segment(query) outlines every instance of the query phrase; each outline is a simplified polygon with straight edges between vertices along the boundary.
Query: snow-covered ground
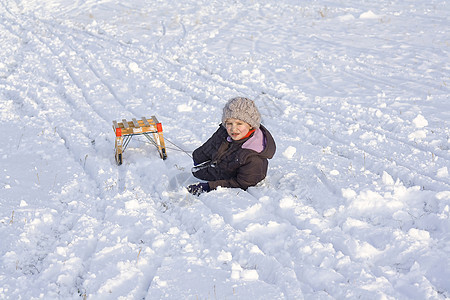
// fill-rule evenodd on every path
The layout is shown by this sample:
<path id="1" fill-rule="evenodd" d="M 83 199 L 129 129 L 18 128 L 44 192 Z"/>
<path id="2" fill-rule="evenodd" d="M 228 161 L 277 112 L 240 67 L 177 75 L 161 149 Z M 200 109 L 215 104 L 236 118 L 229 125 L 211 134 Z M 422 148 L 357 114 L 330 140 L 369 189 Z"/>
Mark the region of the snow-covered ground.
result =
<path id="1" fill-rule="evenodd" d="M 450 298 L 450 102 L 450 7 L 446 0 L 312 1 L 276 0 L 215 1 L 23 0 L 0 0 L 0 112 L 1 136 L 0 157 L 0 299 L 441 299 Z M 225 102 L 236 95 L 254 98 L 263 115 L 263 124 L 273 133 L 278 147 L 264 182 L 246 192 L 236 189 L 221 189 L 196 197 L 188 195 L 182 187 L 193 179 L 187 177 L 193 162 L 187 153 L 200 145 L 217 129 Z M 124 153 L 124 165 L 115 165 L 112 120 L 155 115 L 162 123 L 168 148 L 168 160 L 161 160 L 154 146 L 135 137 Z"/>

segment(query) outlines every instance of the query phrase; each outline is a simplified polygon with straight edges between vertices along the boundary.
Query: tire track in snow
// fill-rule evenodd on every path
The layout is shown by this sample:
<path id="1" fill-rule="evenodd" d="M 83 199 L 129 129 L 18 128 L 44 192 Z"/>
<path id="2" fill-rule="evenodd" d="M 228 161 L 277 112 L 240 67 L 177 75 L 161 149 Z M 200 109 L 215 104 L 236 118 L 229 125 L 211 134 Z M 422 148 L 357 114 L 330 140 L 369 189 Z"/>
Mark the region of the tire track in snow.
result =
<path id="1" fill-rule="evenodd" d="M 45 48 L 50 51 L 50 54 L 44 51 L 34 54 L 40 58 L 39 62 L 47 62 L 48 64 L 44 71 L 49 83 L 56 83 L 53 85 L 46 83 L 43 89 L 37 88 L 36 91 L 29 91 L 27 95 L 34 104 L 31 108 L 35 110 L 35 107 L 40 107 L 42 111 L 46 112 L 45 117 L 52 126 L 56 123 L 55 130 L 61 139 L 65 141 L 67 149 L 71 150 L 69 143 L 69 132 L 76 131 L 77 133 L 82 132 L 82 135 L 76 138 L 77 141 L 83 141 L 92 148 L 92 138 L 87 135 L 83 130 L 80 130 L 81 127 L 89 127 L 90 123 L 83 126 L 77 126 L 72 117 L 78 111 L 82 108 L 82 113 L 88 113 L 94 110 L 86 109 L 91 107 L 87 102 L 83 103 L 76 97 L 70 97 L 71 92 L 64 86 L 60 84 L 65 82 L 64 75 L 59 73 L 59 70 L 65 70 L 70 74 L 71 72 L 66 64 L 60 59 L 56 60 L 62 68 L 58 70 L 58 63 L 56 67 L 52 64 L 55 62 L 54 57 L 58 58 L 60 53 L 54 50 L 49 44 L 43 40 L 43 35 L 39 35 L 33 30 L 40 27 L 37 21 L 31 30 L 29 29 L 28 20 L 23 20 L 10 13 L 15 20 L 11 22 L 21 28 L 19 33 L 11 28 L 15 25 L 10 25 L 8 29 L 21 40 L 26 40 L 27 43 L 38 42 L 42 46 L 36 45 L 37 48 Z M 81 158 L 73 151 L 71 151 L 73 156 L 82 166 L 87 175 L 91 174 L 86 168 Z M 29 82 L 42 83 L 34 78 L 40 77 L 31 73 Z M 64 125 L 68 126 L 67 131 L 63 132 L 60 125 Z M 94 111 L 94 120 L 101 115 Z M 82 90 L 73 79 L 77 90 L 82 91 Z M 46 100 L 48 97 L 58 101 L 57 102 Z M 83 124 L 85 119 L 79 119 L 78 122 Z M 30 39 L 27 35 L 31 35 L 35 38 Z M 56 112 L 63 114 L 63 116 L 58 116 Z M 52 34 L 47 31 L 48 36 Z M 68 100 L 63 102 L 61 99 Z M 74 147 L 77 143 L 73 142 Z M 58 96 L 56 99 L 54 93 Z"/>
<path id="2" fill-rule="evenodd" d="M 57 57 L 59 61 L 68 75 L 79 91 L 82 95 L 85 101 L 94 113 L 98 116 L 104 121 L 102 125 L 107 122 L 111 119 L 110 114 L 106 113 L 103 104 L 101 110 L 99 104 L 94 104 L 92 98 L 88 93 L 88 89 L 90 88 L 90 82 L 83 84 L 83 79 L 82 81 L 81 76 L 77 75 L 73 67 L 76 64 L 67 62 L 60 58 L 61 54 L 65 54 L 64 47 L 64 43 L 56 36 L 46 29 L 46 33 L 53 37 L 50 42 L 43 41 L 42 35 L 37 38 L 53 53 L 54 57 Z M 94 76 L 94 85 L 96 85 L 96 80 L 98 80 L 102 83 L 100 78 L 98 78 L 96 73 L 91 69 L 89 64 L 85 63 L 87 69 L 80 69 L 80 71 L 87 70 L 91 72 Z M 75 62 L 78 60 L 76 56 L 80 53 L 74 53 L 77 55 L 70 55 L 69 61 L 75 58 Z M 55 44 L 59 41 L 62 43 L 61 48 L 55 49 Z M 72 49 L 68 48 L 70 54 Z M 110 95 L 114 97 L 114 93 Z M 106 91 L 108 88 L 106 85 Z M 88 78 L 90 76 L 85 76 Z M 78 62 L 75 63 L 78 65 Z M 82 65 L 83 63 L 79 64 Z"/>
<path id="3" fill-rule="evenodd" d="M 87 67 L 83 70 L 86 70 L 94 76 L 94 82 L 98 82 L 98 86 L 104 86 L 105 93 L 111 95 L 114 101 L 118 103 L 121 111 L 131 112 L 127 107 L 126 102 L 120 98 L 115 90 L 100 72 L 93 65 L 90 60 L 86 55 L 87 49 L 82 49 L 81 46 L 83 40 L 74 41 L 74 36 L 69 32 L 64 32 L 53 23 L 46 20 L 42 20 L 36 19 L 36 22 L 42 23 L 47 28 L 51 27 L 51 31 L 47 30 L 62 43 L 61 48 L 57 53 L 64 53 L 64 47 L 68 48 L 69 52 L 74 52 L 76 57 L 80 57 L 80 61 L 79 65 L 84 65 Z M 102 110 L 98 109 L 93 103 L 92 96 L 87 95 L 86 88 L 92 88 L 89 83 L 85 84 L 82 83 L 83 81 L 80 76 L 76 75 L 69 66 L 65 66 L 72 79 L 83 93 L 84 98 L 89 105 L 105 122 L 110 123 L 113 117 L 109 115 L 102 116 Z M 133 115 L 137 117 L 137 114 Z"/>
<path id="4" fill-rule="evenodd" d="M 193 88 L 185 86 L 185 79 L 176 80 L 174 81 L 172 76 L 180 76 L 189 64 L 176 64 L 173 60 L 162 54 L 157 54 L 157 58 L 165 64 L 158 67 L 159 63 L 151 60 L 151 65 L 144 71 L 148 78 L 159 81 L 171 89 L 186 94 L 195 100 L 200 101 L 204 98 L 204 94 L 198 94 L 194 89 L 205 89 L 203 82 L 201 82 L 193 86 Z M 126 58 L 130 63 L 134 63 L 139 66 L 145 65 L 145 62 L 154 57 L 154 54 L 150 52 L 144 51 L 142 46 L 135 46 L 130 44 L 126 44 L 109 38 L 105 34 L 101 36 L 95 35 L 90 32 L 80 31 L 74 28 L 68 28 L 66 33 L 60 32 L 60 38 L 65 36 L 65 34 L 76 36 L 72 33 L 77 32 L 83 36 L 88 35 L 100 40 L 104 43 L 108 43 L 121 58 Z M 80 54 L 90 51 L 91 55 L 95 56 L 97 54 L 87 49 L 89 48 L 76 51 Z M 180 41 L 186 34 L 186 29 L 184 25 L 180 23 L 183 33 Z M 130 57 L 130 50 L 136 51 L 138 58 Z M 175 70 L 170 70 L 166 69 L 167 65 L 175 67 Z M 72 47 L 80 47 L 79 44 L 73 43 Z M 191 75 L 196 73 L 188 73 L 187 77 L 191 79 Z M 62 30 L 60 25 L 59 28 L 55 28 L 55 30 Z M 155 73 L 159 77 L 152 77 Z M 49 23 L 48 21 L 44 21 L 42 22 Z M 80 42 L 83 38 L 79 38 Z M 199 78 L 203 78 L 201 75 Z"/>
<path id="5" fill-rule="evenodd" d="M 143 64 L 139 61 L 151 61 L 153 57 L 153 53 L 148 53 L 142 50 L 141 47 L 132 47 L 131 45 L 122 43 L 115 40 L 109 39 L 104 35 L 101 36 L 92 34 L 91 32 L 81 31 L 74 28 L 67 28 L 64 33 L 61 25 L 57 27 L 51 22 L 42 20 L 55 31 L 59 31 L 58 38 L 67 43 L 71 44 L 71 48 L 83 59 L 90 69 L 100 80 L 119 103 L 128 111 L 135 113 L 137 110 L 128 108 L 123 100 L 117 94 L 109 82 L 97 70 L 88 60 L 85 54 L 89 52 L 89 55 L 97 58 L 97 61 L 101 61 L 103 57 L 98 56 L 96 52 L 90 51 L 89 47 L 85 48 L 81 47 L 84 37 L 88 35 L 103 42 L 111 45 L 110 49 L 114 49 L 116 56 L 122 59 L 125 58 L 130 64 L 134 64 L 139 67 Z M 193 89 L 186 88 L 183 84 L 184 80 L 173 80 L 173 74 L 178 75 L 177 71 L 167 74 L 169 71 L 161 67 L 157 67 L 158 63 L 153 61 L 151 66 L 145 70 L 141 70 L 146 77 L 152 80 L 159 81 L 170 89 L 186 95 L 194 100 L 205 103 L 202 99 L 205 95 L 196 93 Z M 140 58 L 130 57 L 129 52 L 130 48 L 140 54 Z M 180 23 L 183 33 L 180 39 L 179 43 L 183 40 L 187 30 L 181 21 Z M 78 37 L 78 43 L 71 41 L 77 37 L 74 33 L 75 32 L 83 36 Z M 162 22 L 163 36 L 165 35 L 165 26 Z M 117 48 L 125 50 L 117 51 Z M 157 77 L 151 76 L 157 74 Z"/>
<path id="6" fill-rule="evenodd" d="M 208 105 L 215 106 L 215 104 L 204 100 L 210 98 L 213 93 L 209 92 L 205 87 L 203 82 L 195 83 L 192 79 L 192 75 L 197 73 L 185 72 L 187 65 L 181 64 L 176 64 L 173 60 L 169 59 L 162 54 L 158 54 L 158 59 L 165 64 L 159 66 L 159 62 L 151 62 L 151 65 L 147 67 L 142 71 L 147 78 L 160 82 L 172 90 L 184 94 L 194 100 Z M 84 36 L 87 34 L 93 37 L 101 40 L 105 43 L 109 43 L 111 49 L 115 49 L 121 59 L 125 58 L 130 62 L 142 67 L 144 65 L 139 61 L 146 61 L 153 57 L 153 53 L 149 53 L 143 50 L 142 47 L 136 47 L 132 45 L 126 44 L 109 39 L 104 35 L 98 36 L 88 32 L 82 31 L 78 33 Z M 96 53 L 89 50 L 90 48 L 80 49 L 80 43 L 72 43 L 72 48 L 78 48 L 77 53 L 84 57 L 83 53 L 90 51 L 90 55 L 100 60 L 103 58 L 98 57 Z M 64 41 L 69 42 L 65 35 L 74 36 L 72 32 L 79 31 L 70 27 L 64 34 L 61 30 L 58 38 L 64 37 Z M 115 95 L 112 88 L 102 76 L 98 75 L 99 79 L 107 85 L 113 95 Z M 188 87 L 185 83 L 185 78 L 180 78 L 183 73 L 192 82 Z M 129 56 L 130 49 L 139 53 L 139 58 Z M 180 26 L 183 28 L 183 35 L 186 35 L 186 29 L 182 23 Z M 124 102 L 116 95 L 117 100 L 125 106 Z M 176 70 L 167 69 L 166 66 L 171 66 Z M 174 81 L 174 76 L 180 79 Z M 198 76 L 198 78 L 203 79 L 203 76 Z M 42 22 L 50 23 L 47 20 Z M 82 42 L 82 37 L 78 39 Z M 204 92 L 199 94 L 199 90 Z M 92 70 L 98 73 L 94 68 Z M 58 30 L 55 26 L 54 30 Z M 53 27 L 52 23 L 49 24 Z M 59 30 L 62 28 L 60 25 Z"/>
<path id="7" fill-rule="evenodd" d="M 22 35 L 28 33 L 35 37 L 34 41 L 38 41 L 53 54 L 44 61 L 53 62 L 59 62 L 62 67 L 74 82 L 78 90 L 83 94 L 84 90 L 80 82 L 71 69 L 60 57 L 64 52 L 63 50 L 57 51 L 51 46 L 52 42 L 44 41 L 46 35 L 47 36 L 54 37 L 52 33 L 45 28 L 45 34 L 38 34 L 36 30 L 43 29 L 42 23 L 35 17 L 31 17 L 27 16 L 26 20 L 19 20 L 15 15 L 10 13 L 15 20 L 15 24 L 21 28 L 21 33 L 14 32 L 20 39 L 29 41 L 28 37 Z M 58 80 L 62 80 L 64 83 L 64 74 L 61 75 L 56 72 L 52 72 L 50 83 L 55 81 L 59 93 L 61 97 L 68 100 L 63 104 L 69 104 L 73 111 L 78 111 L 80 108 L 85 109 L 86 105 L 75 99 L 69 96 L 70 92 L 65 88 L 58 87 Z M 97 117 L 101 118 L 101 114 L 97 111 L 93 110 L 95 114 L 92 120 L 98 119 Z M 28 24 L 30 21 L 36 25 L 31 28 Z M 50 64 L 48 70 L 52 70 L 54 69 Z M 87 101 L 87 107 L 92 107 Z M 12 32 L 12 25 L 8 29 Z M 66 120 L 71 120 L 71 118 L 67 116 Z M 50 110 L 50 106 L 47 106 L 47 110 Z M 78 120 L 79 122 L 83 122 L 85 120 Z M 92 111 L 88 109 L 86 112 Z M 42 55 L 45 52 L 41 52 Z"/>
<path id="8" fill-rule="evenodd" d="M 398 144 L 404 145 L 406 148 L 411 148 L 409 156 L 416 157 L 418 153 L 413 153 L 414 151 L 422 153 L 428 157 L 432 158 L 432 154 L 444 160 L 444 162 L 440 162 L 441 167 L 442 166 L 448 165 L 449 157 L 447 153 L 437 148 L 432 149 L 427 146 L 413 143 L 395 135 L 391 132 L 385 130 L 380 126 L 376 127 L 367 123 L 363 120 L 360 122 L 356 122 L 350 125 L 346 125 L 348 118 L 342 115 L 331 115 L 319 110 L 307 109 L 306 114 L 315 115 L 324 120 L 329 120 L 330 124 L 336 125 L 336 124 L 342 128 L 346 128 L 350 127 L 354 124 L 358 124 L 360 128 L 364 130 L 363 134 L 368 132 L 387 139 L 391 143 L 390 149 L 394 148 L 394 143 L 397 148 L 401 148 Z M 418 170 L 412 166 L 413 162 L 409 162 L 405 160 L 401 161 L 403 157 L 396 157 L 395 161 L 397 165 L 418 173 L 419 177 L 428 178 L 432 182 L 437 182 L 449 186 L 447 181 L 443 179 L 437 178 L 431 174 L 426 173 Z M 358 149 L 377 157 L 380 159 L 382 154 L 375 154 L 374 150 L 370 150 L 367 146 L 361 145 L 357 142 L 356 145 Z M 406 149 L 401 152 L 403 155 L 407 155 Z M 385 153 L 385 157 L 387 157 L 392 153 Z M 345 143 L 345 141 L 341 139 L 340 143 Z M 358 139 L 352 139 L 353 141 L 358 141 Z"/>
<path id="9" fill-rule="evenodd" d="M 56 52 L 35 33 L 27 30 L 25 26 L 16 23 L 22 28 L 23 32 L 27 32 L 32 33 L 35 38 L 34 41 L 38 41 L 51 52 L 51 56 L 42 51 L 36 54 L 41 56 L 41 62 L 47 62 L 50 64 L 44 71 L 49 73 L 48 78 L 48 82 L 55 82 L 54 86 L 48 84 L 42 91 L 39 89 L 29 91 L 28 94 L 34 95 L 30 98 L 34 101 L 35 106 L 41 107 L 43 111 L 47 112 L 46 117 L 51 125 L 57 124 L 55 128 L 62 140 L 64 140 L 69 151 L 82 142 L 86 145 L 92 146 L 92 139 L 80 128 L 89 128 L 91 124 L 80 126 L 80 123 L 84 125 L 84 119 L 79 118 L 76 122 L 72 117 L 78 115 L 75 113 L 81 109 L 83 113 L 87 113 L 94 111 L 95 115 L 92 119 L 96 120 L 98 115 L 94 110 L 86 109 L 86 105 L 80 103 L 80 99 L 74 100 L 78 97 L 73 98 L 70 91 L 59 83 L 65 82 L 64 75 L 58 74 L 59 69 L 52 64 L 55 62 L 54 57 L 58 57 L 58 52 Z M 85 172 L 92 175 L 92 172 L 85 168 L 86 164 L 82 162 L 84 157 L 80 156 L 75 153 L 83 151 L 71 151 L 76 161 L 79 161 Z M 82 132 L 82 136 L 78 136 L 75 140 L 68 138 L 73 131 Z M 67 66 L 59 60 L 55 60 L 60 62 L 62 70 L 67 70 Z M 51 92 L 56 85 L 55 91 L 57 98 Z M 94 124 L 98 127 L 103 127 L 105 123 L 101 122 L 100 125 Z M 74 81 L 77 90 L 82 90 Z M 62 102 L 61 98 L 67 100 Z M 87 104 L 88 108 L 92 106 Z M 16 34 L 20 37 L 20 33 Z M 53 101 L 47 100 L 51 98 Z M 54 118 L 49 117 L 50 115 Z"/>
<path id="10" fill-rule="evenodd" d="M 150 78 L 150 83 L 154 81 L 159 82 L 171 90 L 177 93 L 180 93 L 196 101 L 209 105 L 215 105 L 204 101 L 205 97 L 205 93 L 199 93 L 198 90 L 201 90 L 198 85 L 186 86 L 183 79 L 174 80 L 174 76 L 178 76 L 180 70 L 168 70 L 162 66 L 158 66 L 159 62 L 151 62 L 151 65 L 145 68 L 140 70 L 144 78 Z M 110 41 L 104 37 L 101 37 L 103 42 L 111 44 L 111 49 L 123 48 L 126 53 L 121 50 L 115 50 L 115 56 L 123 60 L 125 59 L 129 64 L 133 64 L 142 68 L 142 64 L 134 57 L 130 57 L 129 50 L 130 49 L 136 50 L 141 55 L 139 59 L 145 61 L 152 60 L 153 54 L 144 52 L 139 48 L 134 48 L 129 45 L 125 45 L 114 41 Z M 123 106 L 125 110 L 133 113 L 133 115 L 137 115 L 141 112 L 134 108 L 129 108 L 117 93 L 105 77 L 100 74 L 93 65 L 88 62 L 86 58 L 85 59 L 86 63 L 89 64 L 92 71 L 107 88 L 117 101 Z M 80 43 L 69 42 L 73 45 L 71 47 L 82 57 L 86 57 L 85 53 L 89 53 L 90 56 L 97 58 L 97 62 L 103 60 L 98 54 L 88 49 L 81 49 Z M 64 37 L 65 42 L 69 43 L 68 38 L 64 36 L 72 34 L 69 32 L 65 33 L 61 32 L 59 37 Z M 112 72 L 106 69 L 104 74 L 109 74 Z M 83 38 L 77 38 L 81 42 Z M 85 34 L 83 31 L 79 34 Z"/>
<path id="11" fill-rule="evenodd" d="M 71 230 L 71 222 L 66 223 L 67 211 L 67 204 L 60 200 L 60 204 L 53 208 L 61 214 L 61 218 L 49 225 L 49 229 L 54 235 L 54 240 L 50 239 L 46 233 L 46 228 L 40 228 L 36 234 L 37 244 L 37 251 L 32 250 L 31 258 L 25 257 L 34 268 L 36 272 L 32 271 L 33 276 L 43 272 L 42 265 L 42 261 L 48 258 L 48 253 L 42 251 L 48 247 L 55 249 L 64 234 Z M 12 85 L 7 93 L 17 106 L 18 113 L 23 117 L 40 117 L 41 121 L 36 124 L 44 124 L 46 129 L 52 129 L 54 123 L 51 123 L 46 114 L 40 113 L 52 111 L 48 107 L 37 101 L 33 84 L 24 86 L 19 82 L 10 83 L 6 77 L 4 83 Z M 21 24 L 12 22 L 6 17 L 2 19 L 3 25 L 9 32 L 17 37 L 27 46 L 22 48 L 19 54 L 21 64 L 17 66 L 15 72 L 25 72 L 26 76 L 21 77 L 30 77 L 29 83 L 38 82 L 34 76 L 23 69 L 23 65 L 26 65 L 31 49 L 28 45 L 32 44 L 34 40 L 27 35 Z M 58 136 L 61 141 L 65 138 L 56 127 L 54 133 Z M 15 27 L 23 30 L 19 32 Z M 76 164 L 78 160 L 73 156 Z M 66 150 L 71 151 L 66 145 Z M 28 90 L 27 94 L 22 92 Z M 6 10 L 10 13 L 9 9 Z"/>
<path id="12" fill-rule="evenodd" d="M 96 189 L 93 198 L 101 199 L 105 199 L 109 198 L 108 194 L 102 186 L 104 183 L 96 177 L 94 170 L 99 167 L 87 168 L 86 161 L 82 162 L 77 159 L 79 154 L 83 152 L 84 147 L 79 148 L 77 147 L 83 140 L 82 136 L 86 138 L 85 133 L 72 138 L 70 133 L 77 127 L 72 125 L 72 121 L 66 124 L 66 120 L 70 120 L 76 109 L 73 100 L 64 102 L 59 101 L 54 101 L 50 104 L 45 101 L 46 99 L 50 100 L 67 99 L 66 91 L 57 93 L 60 97 L 55 98 L 51 93 L 48 93 L 49 89 L 45 89 L 40 95 L 31 92 L 29 99 L 34 102 L 33 107 L 39 107 L 41 111 L 54 112 L 55 110 L 64 115 L 61 117 L 53 113 L 49 113 L 45 115 L 48 123 L 53 125 L 58 124 L 55 129 L 61 139 L 65 141 L 66 148 L 70 152 L 74 158 L 89 177 L 91 182 L 95 182 Z M 67 227 L 65 231 L 61 232 L 55 237 L 54 246 L 49 248 L 54 249 L 54 253 L 60 242 L 61 237 L 73 229 L 76 223 L 79 223 L 80 219 L 90 215 L 89 211 L 85 211 L 77 216 L 72 222 L 72 226 Z M 103 200 L 93 206 L 94 211 L 98 211 L 98 216 L 93 216 L 95 220 L 99 216 L 100 226 L 105 217 L 103 206 L 104 206 Z M 33 41 L 38 41 L 49 49 L 53 56 L 57 56 L 49 44 L 44 42 L 35 32 Z M 82 279 L 84 271 L 89 269 L 89 259 L 85 256 L 83 269 L 79 275 L 75 275 Z M 44 59 L 48 54 L 42 51 L 34 55 L 41 55 L 39 61 L 52 61 L 52 59 Z M 66 218 L 67 214 L 78 213 L 75 211 L 69 212 L 63 214 L 59 220 L 61 223 Z M 97 243 L 95 240 L 91 248 L 91 253 L 96 253 Z M 88 149 L 93 149 L 89 139 L 83 144 L 88 145 Z M 67 66 L 61 60 L 62 69 L 66 70 L 70 73 Z M 47 65 L 49 71 L 53 69 L 54 64 Z M 72 75 L 75 85 L 79 86 L 76 82 L 76 78 Z M 59 77 L 54 75 L 49 77 L 49 82 L 53 81 L 50 77 Z M 17 23 L 23 29 L 25 25 Z M 37 260 L 41 260 L 45 258 L 37 258 Z M 23 32 L 28 32 L 24 28 Z M 55 106 L 60 106 L 59 110 Z M 66 129 L 65 126 L 71 126 Z M 43 96 L 45 100 L 41 100 Z M 66 211 L 63 207 L 62 211 Z M 58 80 L 57 85 L 60 85 Z M 70 105 L 72 107 L 67 109 Z M 83 286 L 81 281 L 80 285 Z M 94 148 L 94 153 L 96 152 Z M 91 165 L 89 160 L 89 165 Z"/>

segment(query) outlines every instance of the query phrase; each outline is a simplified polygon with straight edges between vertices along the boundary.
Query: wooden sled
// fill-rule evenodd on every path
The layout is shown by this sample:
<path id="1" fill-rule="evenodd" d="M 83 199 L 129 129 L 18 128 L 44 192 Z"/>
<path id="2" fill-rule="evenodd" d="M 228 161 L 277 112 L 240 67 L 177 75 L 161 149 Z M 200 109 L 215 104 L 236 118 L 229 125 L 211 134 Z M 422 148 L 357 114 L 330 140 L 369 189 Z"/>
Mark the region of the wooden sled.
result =
<path id="1" fill-rule="evenodd" d="M 122 118 L 122 122 L 113 121 L 113 129 L 116 135 L 115 146 L 115 157 L 117 165 L 121 165 L 123 161 L 123 153 L 126 149 L 133 136 L 138 135 L 143 135 L 157 148 L 161 158 L 165 160 L 167 156 L 163 135 L 162 125 L 154 115 L 149 119 L 143 117 L 139 120 L 133 117 L 132 122 Z"/>

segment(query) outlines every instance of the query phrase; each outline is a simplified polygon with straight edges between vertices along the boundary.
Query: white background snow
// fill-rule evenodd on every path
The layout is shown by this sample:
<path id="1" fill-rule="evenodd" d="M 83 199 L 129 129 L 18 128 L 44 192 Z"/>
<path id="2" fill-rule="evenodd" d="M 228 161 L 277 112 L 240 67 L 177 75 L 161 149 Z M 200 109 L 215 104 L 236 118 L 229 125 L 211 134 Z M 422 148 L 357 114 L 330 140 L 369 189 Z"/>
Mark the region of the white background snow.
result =
<path id="1" fill-rule="evenodd" d="M 270 1 L 182 1 L 0 0 L 0 240 L 0 299 L 443 299 L 450 298 L 450 195 L 449 164 L 450 7 L 445 0 L 313 1 L 275 0 Z M 274 134 L 278 148 L 265 181 L 245 192 L 238 189 L 221 189 L 194 198 L 183 189 L 193 161 L 175 146 L 191 152 L 216 131 L 225 102 L 236 95 L 254 98 L 263 116 L 263 124 Z M 135 137 L 124 153 L 124 165 L 115 166 L 112 120 L 157 116 L 163 125 L 169 158 L 161 161 L 155 147 Z"/>

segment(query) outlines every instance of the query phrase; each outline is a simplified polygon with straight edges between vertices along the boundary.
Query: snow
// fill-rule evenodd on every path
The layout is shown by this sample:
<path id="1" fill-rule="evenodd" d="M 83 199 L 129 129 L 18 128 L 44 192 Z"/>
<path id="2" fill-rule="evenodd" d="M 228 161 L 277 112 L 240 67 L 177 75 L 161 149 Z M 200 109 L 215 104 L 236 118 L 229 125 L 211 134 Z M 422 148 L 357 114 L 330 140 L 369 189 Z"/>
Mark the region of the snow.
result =
<path id="1" fill-rule="evenodd" d="M 0 150 L 0 299 L 418 299 L 450 299 L 450 158 L 449 49 L 449 7 L 446 1 L 295 1 L 134 1 L 0 0 L 0 115 L 2 143 Z M 197 197 L 188 194 L 183 187 L 192 182 L 190 152 L 203 143 L 217 129 L 225 101 L 239 95 L 254 99 L 262 114 L 263 124 L 273 133 L 278 151 L 270 162 L 266 180 L 247 191 L 222 188 Z M 115 165 L 112 121 L 153 115 L 161 121 L 168 150 L 168 160 L 161 160 L 154 146 L 135 136 L 124 154 L 124 165 Z"/>
<path id="2" fill-rule="evenodd" d="M 428 122 L 423 116 L 419 114 L 414 120 L 413 118 L 413 122 L 417 129 L 418 128 L 423 128 L 427 126 L 428 126 Z"/>

